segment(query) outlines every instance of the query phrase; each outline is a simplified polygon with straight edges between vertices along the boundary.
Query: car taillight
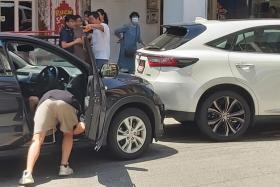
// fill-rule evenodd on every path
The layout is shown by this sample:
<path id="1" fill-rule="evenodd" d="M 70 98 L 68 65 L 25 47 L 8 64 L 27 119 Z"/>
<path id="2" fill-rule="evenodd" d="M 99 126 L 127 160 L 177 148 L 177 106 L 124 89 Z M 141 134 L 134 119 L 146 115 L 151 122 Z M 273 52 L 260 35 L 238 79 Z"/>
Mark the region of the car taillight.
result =
<path id="1" fill-rule="evenodd" d="M 197 62 L 200 59 L 194 58 L 177 58 L 171 57 L 153 56 L 148 56 L 148 63 L 150 67 L 175 67 L 182 68 L 193 64 Z"/>

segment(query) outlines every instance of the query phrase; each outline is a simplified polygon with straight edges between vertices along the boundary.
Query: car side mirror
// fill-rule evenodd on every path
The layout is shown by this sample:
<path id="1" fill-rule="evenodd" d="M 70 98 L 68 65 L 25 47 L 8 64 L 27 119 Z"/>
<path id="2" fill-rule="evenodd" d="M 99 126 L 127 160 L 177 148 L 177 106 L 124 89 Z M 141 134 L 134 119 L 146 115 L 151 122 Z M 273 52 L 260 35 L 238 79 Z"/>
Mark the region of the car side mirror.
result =
<path id="1" fill-rule="evenodd" d="M 101 76 L 104 77 L 116 77 L 119 73 L 119 68 L 117 64 L 104 64 L 101 69 L 100 72 Z"/>

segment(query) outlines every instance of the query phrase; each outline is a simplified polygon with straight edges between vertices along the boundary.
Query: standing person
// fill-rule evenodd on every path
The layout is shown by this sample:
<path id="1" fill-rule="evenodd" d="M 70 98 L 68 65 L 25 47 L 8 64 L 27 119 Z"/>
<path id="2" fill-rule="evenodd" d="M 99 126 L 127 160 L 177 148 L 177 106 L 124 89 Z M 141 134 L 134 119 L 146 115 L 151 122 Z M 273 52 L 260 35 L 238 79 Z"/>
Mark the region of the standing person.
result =
<path id="1" fill-rule="evenodd" d="M 74 36 L 74 40 L 80 38 L 82 39 L 83 42 L 83 29 L 82 27 L 83 25 L 81 16 L 77 15 L 75 17 L 75 21 Z M 78 57 L 83 60 L 85 60 L 85 54 L 83 46 L 83 43 L 79 44 L 78 44 L 74 46 L 74 54 Z"/>
<path id="2" fill-rule="evenodd" d="M 59 46 L 71 53 L 74 53 L 74 46 L 77 45 L 81 45 L 83 41 L 82 40 L 81 38 L 76 38 L 74 41 L 74 33 L 73 29 L 75 28 L 75 16 L 73 15 L 66 15 L 64 19 L 65 21 L 65 25 L 61 31 L 60 34 L 59 42 Z"/>
<path id="3" fill-rule="evenodd" d="M 89 17 L 91 12 L 89 11 L 85 11 L 84 14 L 83 20 L 83 24 L 85 27 L 88 23 L 89 25 Z"/>
<path id="4" fill-rule="evenodd" d="M 100 17 L 102 23 L 106 23 L 108 26 L 109 22 L 108 17 L 106 12 L 102 9 L 98 9 L 97 12 L 99 13 Z"/>
<path id="5" fill-rule="evenodd" d="M 60 129 L 63 133 L 62 152 L 62 156 L 59 173 L 60 176 L 67 176 L 72 174 L 73 172 L 69 165 L 69 159 L 71 152 L 73 144 L 73 134 L 75 135 L 83 133 L 85 129 L 85 125 L 83 122 L 79 122 L 77 114 L 81 112 L 81 106 L 79 102 L 70 92 L 62 90 L 51 90 L 43 95 L 39 102 L 35 115 L 34 120 L 34 132 L 32 142 L 29 149 L 28 153 L 26 170 L 24 170 L 23 175 L 19 182 L 20 185 L 34 184 L 34 180 L 32 175 L 35 164 L 39 156 L 42 144 L 43 144 L 45 136 L 47 135 L 49 131 L 54 132 L 58 123 L 60 124 Z"/>
<path id="6" fill-rule="evenodd" d="M 105 64 L 109 62 L 110 54 L 110 30 L 107 24 L 101 22 L 100 16 L 98 12 L 92 12 L 89 18 L 90 25 L 89 23 L 86 28 L 89 29 L 93 29 L 92 36 L 92 46 L 93 52 L 95 56 L 98 69 L 102 69 L 100 68 Z"/>
<path id="7" fill-rule="evenodd" d="M 122 72 L 134 73 L 135 69 L 135 56 L 137 48 L 137 43 L 141 43 L 144 47 L 145 45 L 141 38 L 141 33 L 139 23 L 140 14 L 136 12 L 132 12 L 129 17 L 131 22 L 127 24 L 122 27 L 115 30 L 115 35 L 119 38 L 120 44 L 120 52 L 119 57 L 118 64 Z"/>

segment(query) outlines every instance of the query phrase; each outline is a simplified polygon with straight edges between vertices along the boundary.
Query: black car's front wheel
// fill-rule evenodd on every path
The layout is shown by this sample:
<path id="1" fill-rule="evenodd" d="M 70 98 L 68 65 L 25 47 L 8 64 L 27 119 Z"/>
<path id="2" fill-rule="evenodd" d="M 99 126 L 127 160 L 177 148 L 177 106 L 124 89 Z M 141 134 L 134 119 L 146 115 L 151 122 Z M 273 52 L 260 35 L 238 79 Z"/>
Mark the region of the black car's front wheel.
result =
<path id="1" fill-rule="evenodd" d="M 152 138 L 152 130 L 150 121 L 147 115 L 142 111 L 136 108 L 127 108 L 116 115 L 111 124 L 108 135 L 108 145 L 111 151 L 117 158 L 122 159 L 134 159 L 138 157 L 144 153 L 148 148 Z"/>
<path id="2" fill-rule="evenodd" d="M 232 91 L 218 91 L 210 95 L 202 102 L 199 108 L 198 113 L 196 117 L 196 121 L 202 132 L 212 139 L 216 141 L 231 141 L 237 139 L 245 133 L 251 122 L 251 113 L 250 108 L 247 101 L 245 100 L 243 96 Z"/>

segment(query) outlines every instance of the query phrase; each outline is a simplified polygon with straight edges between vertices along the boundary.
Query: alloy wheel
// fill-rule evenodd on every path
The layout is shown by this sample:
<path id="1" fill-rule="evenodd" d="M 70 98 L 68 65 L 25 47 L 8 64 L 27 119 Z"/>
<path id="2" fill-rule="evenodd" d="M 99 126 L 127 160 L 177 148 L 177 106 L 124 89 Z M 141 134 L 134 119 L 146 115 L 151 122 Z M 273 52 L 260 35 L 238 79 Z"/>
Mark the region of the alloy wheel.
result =
<path id="1" fill-rule="evenodd" d="M 141 149 L 145 142 L 147 134 L 146 129 L 146 127 L 143 121 L 139 118 L 135 116 L 130 116 L 122 121 L 119 126 L 118 128 L 117 135 L 117 141 L 119 148 L 123 151 L 127 153 L 134 153 Z"/>
<path id="2" fill-rule="evenodd" d="M 212 103 L 208 109 L 208 114 L 207 118 L 209 127 L 211 128 L 214 133 L 219 135 L 222 136 L 228 137 L 229 136 L 233 136 L 239 132 L 242 128 L 245 123 L 245 110 L 240 101 L 239 101 L 235 98 L 227 96 L 223 96 L 216 100 L 212 102 Z"/>

